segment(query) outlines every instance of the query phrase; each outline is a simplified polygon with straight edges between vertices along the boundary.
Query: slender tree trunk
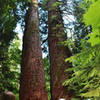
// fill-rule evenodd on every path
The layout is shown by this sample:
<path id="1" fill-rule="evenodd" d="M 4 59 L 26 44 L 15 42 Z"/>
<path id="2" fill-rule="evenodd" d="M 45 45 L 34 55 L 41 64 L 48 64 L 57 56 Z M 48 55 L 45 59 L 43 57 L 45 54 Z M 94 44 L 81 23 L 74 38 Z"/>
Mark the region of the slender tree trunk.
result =
<path id="1" fill-rule="evenodd" d="M 61 42 L 65 41 L 66 40 L 66 36 L 64 30 L 64 26 L 62 18 L 60 9 L 57 4 L 60 4 L 56 2 L 58 1 L 56 0 L 49 0 L 48 15 L 48 22 L 49 26 L 48 33 L 49 31 L 48 39 L 49 39 L 48 41 L 49 45 L 50 61 L 51 78 L 51 100 L 59 100 L 61 98 L 65 98 L 65 100 L 71 100 L 71 96 L 72 98 L 74 94 L 71 90 L 71 92 L 68 92 L 67 88 L 62 86 L 62 84 L 68 76 L 69 75 L 65 73 L 65 70 L 70 67 L 71 67 L 71 64 L 67 63 L 65 63 L 65 59 L 69 57 L 70 55 L 71 57 L 71 54 L 68 48 L 63 46 L 62 44 L 61 46 Z"/>
<path id="2" fill-rule="evenodd" d="M 24 35 L 23 51 L 22 60 L 21 73 L 20 90 L 20 100 L 48 100 L 47 95 L 45 81 L 44 71 L 43 67 L 42 58 L 41 48 L 40 41 L 39 28 L 38 11 L 38 0 L 31 0 L 31 1 L 28 12 L 27 11 L 26 23 Z"/>

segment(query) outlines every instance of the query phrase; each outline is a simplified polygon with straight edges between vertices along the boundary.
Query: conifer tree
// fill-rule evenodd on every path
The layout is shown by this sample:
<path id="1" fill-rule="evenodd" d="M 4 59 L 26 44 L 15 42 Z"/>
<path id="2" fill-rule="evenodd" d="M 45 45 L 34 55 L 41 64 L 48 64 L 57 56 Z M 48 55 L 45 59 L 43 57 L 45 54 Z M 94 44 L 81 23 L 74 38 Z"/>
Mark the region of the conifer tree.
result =
<path id="1" fill-rule="evenodd" d="M 22 60 L 21 73 L 20 90 L 20 100 L 47 100 L 47 95 L 46 90 L 45 79 L 43 65 L 42 61 L 42 57 L 40 41 L 39 28 L 38 11 L 38 0 L 31 0 L 30 4 L 29 2 L 29 7 L 28 11 L 26 15 L 26 22 L 24 35 L 23 42 L 23 51 Z"/>
<path id="2" fill-rule="evenodd" d="M 66 39 L 66 35 L 64 30 L 64 26 L 63 21 L 61 13 L 62 15 L 62 13 L 59 7 L 61 4 L 62 3 L 56 0 L 49 0 L 48 5 L 48 33 L 49 31 L 48 36 L 49 49 L 50 59 L 50 69 L 51 73 L 50 71 L 51 82 L 50 80 L 51 84 L 51 100 L 59 100 L 61 98 L 65 98 L 67 100 L 71 100 L 71 96 L 72 98 L 74 94 L 73 91 L 69 92 L 68 91 L 65 87 L 62 86 L 62 84 L 65 80 L 67 76 L 68 78 L 68 74 L 65 73 L 65 70 L 70 67 L 71 67 L 71 64 L 67 63 L 65 63 L 65 59 L 69 57 L 70 55 L 71 57 L 71 54 L 68 48 L 63 46 L 62 44 L 61 46 L 61 42 L 64 42 Z"/>

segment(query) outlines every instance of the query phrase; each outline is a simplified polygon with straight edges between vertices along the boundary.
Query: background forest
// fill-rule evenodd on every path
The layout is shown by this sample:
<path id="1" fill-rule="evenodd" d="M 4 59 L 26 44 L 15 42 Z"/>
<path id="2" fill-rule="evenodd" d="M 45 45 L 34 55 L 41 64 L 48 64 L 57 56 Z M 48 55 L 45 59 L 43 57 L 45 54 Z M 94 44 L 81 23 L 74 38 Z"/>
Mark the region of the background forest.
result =
<path id="1" fill-rule="evenodd" d="M 7 90 L 13 92 L 16 96 L 16 100 L 32 100 L 60 100 L 60 98 L 65 98 L 65 100 L 100 100 L 100 11 L 100 0 L 38 0 L 40 1 L 34 0 L 0 0 L 0 92 L 1 96 L 3 92 Z M 22 38 L 22 34 L 23 36 L 23 41 Z"/>

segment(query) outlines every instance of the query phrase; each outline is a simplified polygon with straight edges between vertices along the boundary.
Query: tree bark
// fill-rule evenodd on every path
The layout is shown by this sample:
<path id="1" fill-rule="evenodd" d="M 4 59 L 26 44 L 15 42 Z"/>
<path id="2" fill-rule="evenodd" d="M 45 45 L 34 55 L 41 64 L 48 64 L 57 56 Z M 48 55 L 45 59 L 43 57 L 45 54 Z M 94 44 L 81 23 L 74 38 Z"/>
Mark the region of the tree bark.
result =
<path id="1" fill-rule="evenodd" d="M 28 12 L 27 11 L 26 23 L 24 35 L 23 40 L 23 50 L 21 71 L 21 75 L 20 88 L 20 100 L 48 100 L 47 96 L 45 80 L 43 65 L 42 61 L 42 57 L 40 41 L 39 28 L 38 7 L 38 0 L 31 0 Z"/>
<path id="2" fill-rule="evenodd" d="M 51 82 L 51 100 L 59 100 L 61 98 L 65 98 L 65 100 L 71 100 L 71 98 L 75 96 L 72 95 L 74 95 L 73 91 L 69 92 L 66 87 L 63 87 L 62 84 L 68 76 L 68 74 L 64 72 L 67 68 L 71 67 L 71 64 L 67 63 L 65 63 L 65 59 L 69 57 L 70 56 L 71 56 L 70 50 L 66 47 L 65 48 L 62 44 L 61 46 L 61 42 L 64 42 L 66 40 L 66 36 L 64 31 L 64 27 L 63 20 L 61 15 L 61 11 L 57 4 L 57 0 L 49 0 L 48 13 L 48 25 L 49 23 L 48 28 L 49 26 L 48 33 L 48 42 L 49 46 L 50 62 L 50 66 Z"/>

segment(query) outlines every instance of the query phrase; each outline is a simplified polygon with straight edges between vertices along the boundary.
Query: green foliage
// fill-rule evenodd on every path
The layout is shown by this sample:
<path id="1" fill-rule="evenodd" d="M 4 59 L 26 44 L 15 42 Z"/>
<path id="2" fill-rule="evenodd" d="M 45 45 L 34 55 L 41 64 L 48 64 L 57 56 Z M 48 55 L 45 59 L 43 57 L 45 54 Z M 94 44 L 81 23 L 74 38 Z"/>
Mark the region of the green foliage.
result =
<path id="1" fill-rule="evenodd" d="M 24 22 L 23 18 L 25 14 L 24 10 L 26 6 L 25 7 L 26 2 L 19 0 L 0 0 L 0 93 L 4 91 L 5 90 L 9 90 L 14 92 L 14 93 L 18 92 L 19 86 L 19 67 L 18 67 L 20 63 L 21 53 L 20 49 L 19 48 L 19 43 L 17 37 L 13 42 L 13 40 L 16 36 L 17 33 L 14 31 L 16 27 L 17 23 L 21 23 L 21 25 L 23 21 Z"/>
<path id="2" fill-rule="evenodd" d="M 66 60 L 66 61 L 70 60 L 68 61 L 73 62 L 74 67 L 67 70 L 65 70 L 69 72 L 70 71 L 74 73 L 72 74 L 70 79 L 65 81 L 64 84 L 65 86 L 69 86 L 69 89 L 74 89 L 77 93 L 79 95 L 86 97 L 99 97 L 100 95 L 99 96 L 100 92 L 99 90 L 100 86 L 100 72 L 99 74 L 100 67 L 99 69 L 100 63 L 99 61 L 100 57 L 100 48 L 96 47 L 97 46 L 93 47 L 91 47 L 87 46 L 90 48 L 88 48 L 84 46 L 85 48 L 86 49 L 81 49 L 83 50 L 79 53 Z"/>
<path id="3" fill-rule="evenodd" d="M 53 20 L 55 20 L 57 16 L 55 15 L 54 15 L 50 18 Z"/>
<path id="4" fill-rule="evenodd" d="M 48 100 L 50 100 L 51 95 L 50 94 L 50 66 L 49 59 L 48 58 L 44 58 L 43 61 L 45 74 L 46 83 L 46 87 L 48 94 Z"/>
<path id="5" fill-rule="evenodd" d="M 84 0 L 87 2 L 85 3 L 90 2 L 94 3 L 94 2 L 98 0 Z"/>
<path id="6" fill-rule="evenodd" d="M 31 2 L 31 0 L 26 0 L 26 2 Z"/>
<path id="7" fill-rule="evenodd" d="M 51 8 L 50 9 L 48 4 L 49 11 L 50 10 L 55 10 L 61 7 L 63 3 L 60 1 L 55 1 L 57 2 L 53 3 Z"/>
<path id="8" fill-rule="evenodd" d="M 63 85 L 67 86 L 70 89 L 72 89 L 76 91 L 77 95 L 87 98 L 93 98 L 93 100 L 99 98 L 100 96 L 100 65 L 100 34 L 100 12 L 99 14 L 100 6 L 100 0 L 93 2 L 93 4 L 91 4 L 90 8 L 89 8 L 84 16 L 84 20 L 86 24 L 87 25 L 91 25 L 92 27 L 92 33 L 88 35 L 88 39 L 86 36 L 87 39 L 82 39 L 81 42 L 81 51 L 73 56 L 65 60 L 73 63 L 73 68 L 69 68 L 68 70 L 65 71 L 70 72 L 74 74 L 69 75 L 69 79 L 64 82 Z"/>
<path id="9" fill-rule="evenodd" d="M 42 0 L 42 5 L 41 6 L 43 10 L 47 10 L 48 6 L 48 1 L 50 0 Z"/>
<path id="10" fill-rule="evenodd" d="M 58 6 L 62 5 L 62 2 L 57 1 L 51 6 L 54 7 L 60 7 Z"/>
<path id="11" fill-rule="evenodd" d="M 21 50 L 19 49 L 20 43 L 20 41 L 15 39 L 11 44 L 9 48 L 7 54 L 6 52 L 7 57 L 6 60 L 0 62 L 0 71 L 1 75 L 0 78 L 1 80 L 0 85 L 0 89 L 1 91 L 0 92 L 3 92 L 5 90 L 14 91 L 12 92 L 17 93 L 19 90 L 19 80 L 20 66 L 19 68 L 21 61 Z"/>
<path id="12" fill-rule="evenodd" d="M 93 31 L 92 29 L 93 33 L 89 35 L 90 37 L 90 39 L 88 40 L 92 45 L 93 46 L 97 44 L 100 44 L 100 15 L 99 10 L 100 12 L 100 0 L 97 1 L 92 4 L 91 5 L 90 7 L 84 16 L 84 20 L 87 26 L 88 25 L 92 25 Z"/>
<path id="13" fill-rule="evenodd" d="M 19 100 L 19 94 L 16 94 L 16 100 Z"/>
<path id="14" fill-rule="evenodd" d="M 75 98 L 70 99 L 73 100 L 79 100 L 81 99 Z"/>

